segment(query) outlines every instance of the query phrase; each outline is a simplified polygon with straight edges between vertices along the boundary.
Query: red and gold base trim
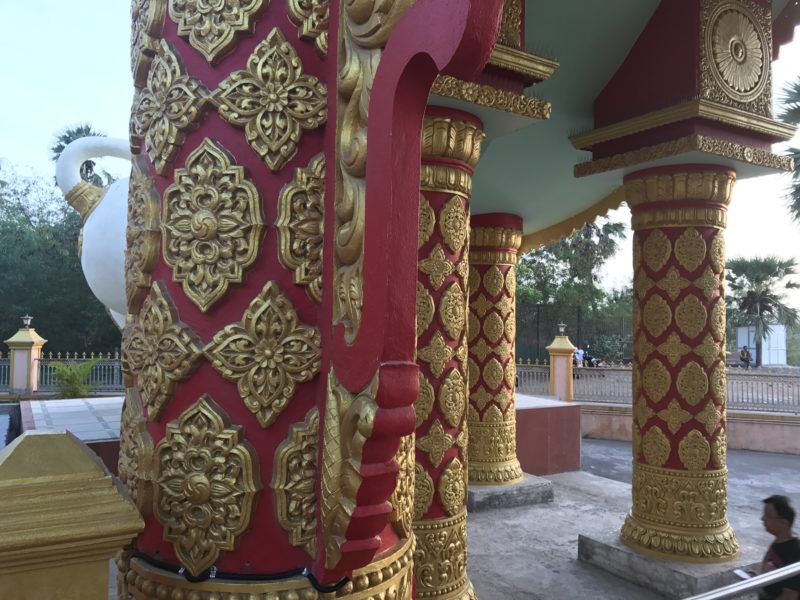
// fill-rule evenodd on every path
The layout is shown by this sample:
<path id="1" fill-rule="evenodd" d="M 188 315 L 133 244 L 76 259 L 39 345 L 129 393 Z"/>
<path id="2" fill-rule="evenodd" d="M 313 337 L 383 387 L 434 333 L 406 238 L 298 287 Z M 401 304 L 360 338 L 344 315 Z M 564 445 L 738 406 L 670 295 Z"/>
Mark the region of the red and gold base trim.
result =
<path id="1" fill-rule="evenodd" d="M 419 521 L 414 524 L 414 530 L 416 537 L 416 548 L 414 552 L 414 568 L 416 576 L 416 599 L 431 598 L 446 598 L 450 600 L 476 600 L 473 587 L 467 576 L 466 565 L 467 532 L 466 523 L 467 511 L 463 511 L 456 516 Z"/>
<path id="2" fill-rule="evenodd" d="M 130 568 L 125 575 L 128 594 L 135 600 L 244 600 L 320 600 L 324 598 L 346 598 L 350 600 L 410 600 L 412 596 L 412 558 L 414 554 L 414 538 L 400 541 L 393 551 L 362 569 L 353 572 L 351 581 L 334 594 L 323 594 L 314 589 L 306 578 L 296 578 L 277 581 L 235 581 L 218 579 L 195 583 L 188 582 L 182 576 L 153 567 L 135 557 L 130 562 Z"/>

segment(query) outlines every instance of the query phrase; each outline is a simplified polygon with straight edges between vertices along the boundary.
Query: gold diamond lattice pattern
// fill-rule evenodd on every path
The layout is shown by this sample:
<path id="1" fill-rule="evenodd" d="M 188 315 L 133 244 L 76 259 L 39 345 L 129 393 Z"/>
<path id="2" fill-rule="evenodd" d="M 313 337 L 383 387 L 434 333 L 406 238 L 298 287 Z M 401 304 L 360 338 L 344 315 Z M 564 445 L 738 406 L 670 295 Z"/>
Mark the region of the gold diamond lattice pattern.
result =
<path id="1" fill-rule="evenodd" d="M 303 72 L 302 65 L 293 47 L 276 27 L 256 48 L 248 60 L 246 70 L 236 71 L 223 81 L 213 95 L 213 99 L 222 117 L 231 124 L 244 128 L 247 141 L 274 173 L 280 170 L 296 153 L 303 131 L 313 130 L 325 123 L 327 116 L 327 87 L 318 79 Z"/>
<path id="2" fill-rule="evenodd" d="M 173 47 L 163 39 L 159 45 L 159 49 L 148 75 L 146 85 L 137 96 L 137 100 L 132 112 L 132 133 L 136 138 L 144 138 L 147 152 L 157 172 L 162 175 L 166 174 L 168 165 L 172 163 L 185 139 L 185 133 L 196 127 L 199 119 L 203 114 L 208 97 L 208 92 L 200 82 L 188 75 Z"/>
<path id="3" fill-rule="evenodd" d="M 177 556 L 190 573 L 198 576 L 214 564 L 222 552 L 234 549 L 237 540 L 249 525 L 255 494 L 261 488 L 256 454 L 242 438 L 241 428 L 231 427 L 227 417 L 208 395 L 203 395 L 197 402 L 183 413 L 178 420 L 168 423 L 164 437 L 157 447 L 158 468 L 155 509 L 157 517 L 164 527 L 164 539 L 173 544 Z"/>
<path id="4" fill-rule="evenodd" d="M 246 269 L 256 260 L 264 227 L 258 190 L 245 176 L 244 167 L 233 165 L 233 159 L 221 145 L 207 138 L 187 158 L 186 167 L 175 171 L 175 182 L 164 191 L 162 211 L 163 253 L 165 261 L 173 270 L 173 279 L 182 285 L 185 293 L 202 311 L 206 311 L 225 295 L 231 283 L 241 283 Z"/>
<path id="5" fill-rule="evenodd" d="M 200 341 L 187 325 L 179 321 L 178 314 L 162 282 L 155 282 L 144 304 L 138 323 L 129 323 L 123 336 L 123 369 L 133 375 L 138 375 L 138 385 L 143 403 L 147 409 L 147 417 L 151 420 L 157 420 L 164 407 L 173 396 L 177 382 L 187 378 L 195 369 L 201 354 Z"/>
<path id="6" fill-rule="evenodd" d="M 268 427 L 275 421 L 294 395 L 298 383 L 307 382 L 319 373 L 320 365 L 320 335 L 317 329 L 300 323 L 295 308 L 274 282 L 268 282 L 261 293 L 250 304 L 241 321 L 227 326 L 217 334 L 204 350 L 213 367 L 227 379 L 236 383 L 241 397 L 248 408 L 257 418 L 262 427 Z"/>
<path id="7" fill-rule="evenodd" d="M 268 4 L 270 0 L 169 0 L 169 16 L 178 26 L 178 35 L 188 39 L 189 43 L 211 63 L 215 62 L 234 46 L 237 33 L 251 29 L 255 16 Z"/>

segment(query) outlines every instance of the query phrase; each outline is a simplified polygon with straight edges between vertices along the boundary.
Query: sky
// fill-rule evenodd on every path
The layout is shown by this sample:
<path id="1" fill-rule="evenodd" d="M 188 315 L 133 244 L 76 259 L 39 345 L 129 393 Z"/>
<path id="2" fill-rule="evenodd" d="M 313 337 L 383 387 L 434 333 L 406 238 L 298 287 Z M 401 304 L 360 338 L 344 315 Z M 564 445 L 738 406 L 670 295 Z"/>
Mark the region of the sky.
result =
<path id="1" fill-rule="evenodd" d="M 129 65 L 129 2 L 125 0 L 82 0 L 78 3 L 61 0 L 0 0 L 0 80 L 4 83 L 0 101 L 0 157 L 28 172 L 51 176 L 54 171 L 49 150 L 58 131 L 88 121 L 95 129 L 113 137 L 127 138 L 129 112 L 133 91 Z M 797 243 L 800 226 L 789 218 L 784 195 L 790 180 L 789 175 L 774 175 L 737 182 L 729 213 L 727 243 L 729 257 L 751 257 L 772 254 L 800 260 L 800 250 Z M 787 82 L 800 77 L 800 34 L 798 30 L 794 42 L 782 48 L 780 59 L 773 64 L 774 98 Z M 631 238 L 630 234 L 618 253 L 605 267 L 601 278 L 607 288 L 629 285 L 631 278 Z M 107 159 L 99 165 L 116 177 L 127 177 L 129 168 L 125 160 Z M 630 223 L 630 212 L 624 207 L 609 214 L 613 219 Z M 799 289 L 792 300 L 800 308 Z M 792 143 L 800 145 L 800 135 Z"/>

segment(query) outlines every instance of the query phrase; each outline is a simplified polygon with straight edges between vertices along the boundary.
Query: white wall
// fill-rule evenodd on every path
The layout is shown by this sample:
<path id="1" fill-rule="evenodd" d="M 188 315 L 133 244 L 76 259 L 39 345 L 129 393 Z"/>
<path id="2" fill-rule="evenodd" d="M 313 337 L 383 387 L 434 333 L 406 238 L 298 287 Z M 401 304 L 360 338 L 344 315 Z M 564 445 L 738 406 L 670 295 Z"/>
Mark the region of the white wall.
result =
<path id="1" fill-rule="evenodd" d="M 772 325 L 771 332 L 763 342 L 762 351 L 762 365 L 787 365 L 787 337 L 785 325 Z M 755 327 L 741 327 L 737 328 L 737 356 L 743 345 L 747 345 L 750 350 L 754 363 L 756 358 L 755 347 L 756 338 L 755 333 Z"/>

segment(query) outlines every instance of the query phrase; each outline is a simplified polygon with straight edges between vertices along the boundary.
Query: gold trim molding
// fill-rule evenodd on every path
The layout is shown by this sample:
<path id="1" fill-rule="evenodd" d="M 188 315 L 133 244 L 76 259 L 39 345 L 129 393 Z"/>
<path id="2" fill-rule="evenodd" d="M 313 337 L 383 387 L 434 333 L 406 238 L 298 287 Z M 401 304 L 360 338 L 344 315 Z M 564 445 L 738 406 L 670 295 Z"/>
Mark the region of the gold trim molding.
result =
<path id="1" fill-rule="evenodd" d="M 490 227 L 476 226 L 471 228 L 470 233 L 470 248 L 480 247 L 482 249 L 489 249 L 493 248 L 502 249 L 519 249 L 522 241 L 522 232 L 518 229 L 498 227 Z"/>
<path id="2" fill-rule="evenodd" d="M 793 171 L 793 159 L 789 156 L 781 156 L 765 150 L 732 142 L 709 136 L 694 134 L 643 148 L 575 165 L 574 170 L 575 177 L 582 177 L 614 170 L 671 157 L 691 152 L 700 152 L 723 158 L 752 164 L 758 166 L 781 171 Z"/>
<path id="3" fill-rule="evenodd" d="M 93 211 L 100 202 L 105 194 L 105 190 L 98 186 L 93 185 L 85 181 L 81 181 L 65 194 L 65 198 L 68 204 L 74 208 L 80 215 L 84 223 L 86 222 Z"/>
<path id="4" fill-rule="evenodd" d="M 514 47 L 498 43 L 494 48 L 488 62 L 491 65 L 527 76 L 538 81 L 547 80 L 555 71 L 559 65 L 558 61 L 539 56 Z"/>
<path id="5" fill-rule="evenodd" d="M 551 114 L 551 103 L 542 99 L 525 96 L 490 86 L 471 82 L 466 82 L 448 75 L 440 75 L 435 79 L 430 94 L 462 101 L 487 108 L 514 114 L 533 119 L 549 119 Z"/>
<path id="6" fill-rule="evenodd" d="M 420 171 L 421 177 L 421 183 L 420 187 L 421 191 L 438 192 L 443 192 L 458 195 L 466 199 L 470 199 L 472 192 L 472 178 L 471 174 L 463 170 L 452 167 L 440 165 L 429 165 L 423 164 Z"/>

